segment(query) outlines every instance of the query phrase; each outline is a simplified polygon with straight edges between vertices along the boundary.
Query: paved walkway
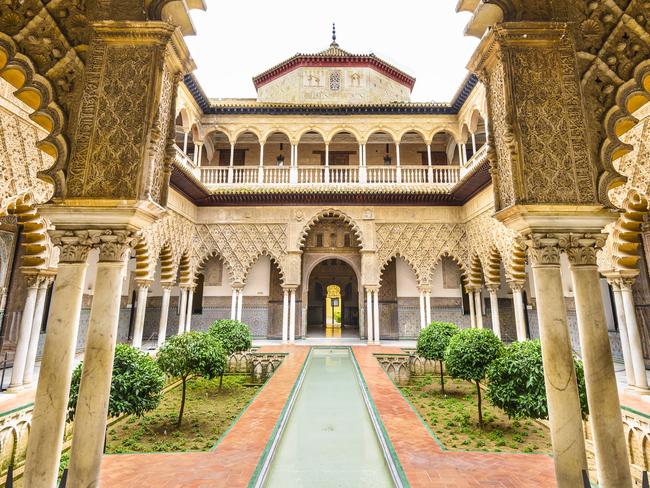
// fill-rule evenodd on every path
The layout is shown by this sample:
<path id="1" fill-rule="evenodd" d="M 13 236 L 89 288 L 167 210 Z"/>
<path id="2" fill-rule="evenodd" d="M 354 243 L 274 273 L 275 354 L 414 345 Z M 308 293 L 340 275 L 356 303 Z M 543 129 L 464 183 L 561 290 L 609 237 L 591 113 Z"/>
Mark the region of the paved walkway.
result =
<path id="1" fill-rule="evenodd" d="M 498 488 L 552 488 L 556 486 L 553 463 L 550 456 L 526 454 L 451 452 L 442 451 L 432 436 L 389 378 L 373 355 L 373 352 L 390 353 L 400 353 L 400 348 L 373 347 L 354 347 L 353 351 L 361 369 L 371 395 L 408 479 L 412 487 L 459 488 L 491 487 Z"/>
<path id="2" fill-rule="evenodd" d="M 137 488 L 169 488 L 246 487 L 251 478 L 309 351 L 307 347 L 287 346 L 263 347 L 262 351 L 281 351 L 290 353 L 238 421 L 222 440 L 214 451 L 201 453 L 113 455 L 105 456 L 102 464 L 101 487 Z"/>

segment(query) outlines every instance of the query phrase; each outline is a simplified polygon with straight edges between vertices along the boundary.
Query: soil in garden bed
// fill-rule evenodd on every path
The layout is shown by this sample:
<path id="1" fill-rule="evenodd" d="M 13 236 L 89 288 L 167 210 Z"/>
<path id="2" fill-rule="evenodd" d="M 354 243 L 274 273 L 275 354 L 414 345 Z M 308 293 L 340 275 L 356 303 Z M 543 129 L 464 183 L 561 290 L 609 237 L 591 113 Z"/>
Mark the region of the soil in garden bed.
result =
<path id="1" fill-rule="evenodd" d="M 483 390 L 483 409 L 484 427 L 479 429 L 478 422 L 476 388 L 474 384 L 465 381 L 445 378 L 445 397 L 441 394 L 439 377 L 429 375 L 413 379 L 410 384 L 400 388 L 443 445 L 450 450 L 504 452 L 551 453 L 550 431 L 530 419 L 512 420 L 500 409 L 490 404 Z"/>
<path id="2" fill-rule="evenodd" d="M 182 424 L 179 429 L 177 422 L 181 396 L 181 386 L 176 387 L 165 394 L 158 408 L 139 418 L 131 417 L 112 426 L 108 429 L 106 454 L 134 452 L 170 452 L 208 450 L 214 445 L 253 398 L 261 386 L 250 385 L 250 375 L 228 375 L 223 377 L 223 387 L 219 390 L 219 379 L 209 380 L 202 378 L 188 380 L 186 401 Z"/>

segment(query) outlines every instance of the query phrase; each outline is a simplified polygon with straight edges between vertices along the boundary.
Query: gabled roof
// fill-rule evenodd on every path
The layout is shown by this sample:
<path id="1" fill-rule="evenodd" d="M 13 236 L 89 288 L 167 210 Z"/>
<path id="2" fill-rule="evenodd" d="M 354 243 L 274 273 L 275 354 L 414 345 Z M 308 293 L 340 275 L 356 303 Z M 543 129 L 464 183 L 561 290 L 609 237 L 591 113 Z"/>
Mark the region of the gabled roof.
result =
<path id="1" fill-rule="evenodd" d="M 295 69 L 302 67 L 348 67 L 352 66 L 369 67 L 412 90 L 416 79 L 408 74 L 378 57 L 374 54 L 353 54 L 341 49 L 334 39 L 329 48 L 314 54 L 307 54 L 299 53 L 254 77 L 253 82 L 256 89 Z"/>

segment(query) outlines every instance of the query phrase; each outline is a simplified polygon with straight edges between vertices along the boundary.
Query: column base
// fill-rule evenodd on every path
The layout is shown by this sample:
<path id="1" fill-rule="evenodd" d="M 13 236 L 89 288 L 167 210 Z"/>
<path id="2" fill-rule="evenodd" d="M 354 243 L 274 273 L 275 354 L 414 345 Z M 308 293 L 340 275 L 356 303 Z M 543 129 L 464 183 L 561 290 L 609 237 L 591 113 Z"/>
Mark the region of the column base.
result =
<path id="1" fill-rule="evenodd" d="M 627 391 L 635 393 L 635 394 L 643 396 L 650 395 L 650 388 L 645 388 L 629 385 L 625 388 Z"/>

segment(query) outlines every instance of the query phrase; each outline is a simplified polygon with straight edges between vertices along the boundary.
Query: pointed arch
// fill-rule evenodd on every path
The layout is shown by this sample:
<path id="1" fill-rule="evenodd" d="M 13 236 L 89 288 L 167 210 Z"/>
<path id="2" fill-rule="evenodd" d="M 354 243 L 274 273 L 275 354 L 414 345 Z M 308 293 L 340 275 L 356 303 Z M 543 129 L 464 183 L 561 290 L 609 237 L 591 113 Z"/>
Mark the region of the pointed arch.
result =
<path id="1" fill-rule="evenodd" d="M 381 284 L 384 271 L 390 263 L 394 260 L 400 259 L 406 263 L 414 274 L 418 286 L 427 285 L 429 281 L 426 276 L 426 274 L 422 270 L 418 268 L 413 259 L 409 258 L 408 256 L 399 251 L 396 251 L 383 260 L 383 261 L 379 266 L 379 280 Z"/>
<path id="2" fill-rule="evenodd" d="M 194 269 L 194 274 L 199 274 L 207 262 L 212 259 L 218 259 L 222 264 L 227 271 L 230 283 L 232 284 L 237 283 L 241 280 L 242 284 L 244 279 L 238 278 L 236 274 L 231 262 L 218 250 L 213 249 L 199 258 Z"/>
<path id="3" fill-rule="evenodd" d="M 360 245 L 361 249 L 365 249 L 367 246 L 360 228 L 355 220 L 344 212 L 334 208 L 328 208 L 330 209 L 321 210 L 313 216 L 303 228 L 298 239 L 297 248 L 301 249 L 304 247 L 307 236 L 313 227 L 323 218 L 329 217 L 330 218 L 339 218 L 349 225 L 358 241 Z"/>
<path id="4" fill-rule="evenodd" d="M 439 266 L 444 258 L 450 259 L 452 261 L 458 266 L 460 272 L 461 282 L 464 286 L 468 286 L 469 282 L 469 274 L 467 266 L 464 260 L 453 252 L 445 251 L 437 256 L 432 265 L 429 271 L 431 275 L 435 269 Z"/>
<path id="5" fill-rule="evenodd" d="M 265 249 L 258 253 L 253 257 L 245 268 L 243 274 L 244 283 L 246 283 L 251 269 L 260 258 L 264 256 L 268 257 L 272 263 L 276 266 L 279 272 L 281 285 L 284 285 L 285 281 L 285 271 L 282 260 L 280 257 L 273 255 L 269 250 Z"/>

